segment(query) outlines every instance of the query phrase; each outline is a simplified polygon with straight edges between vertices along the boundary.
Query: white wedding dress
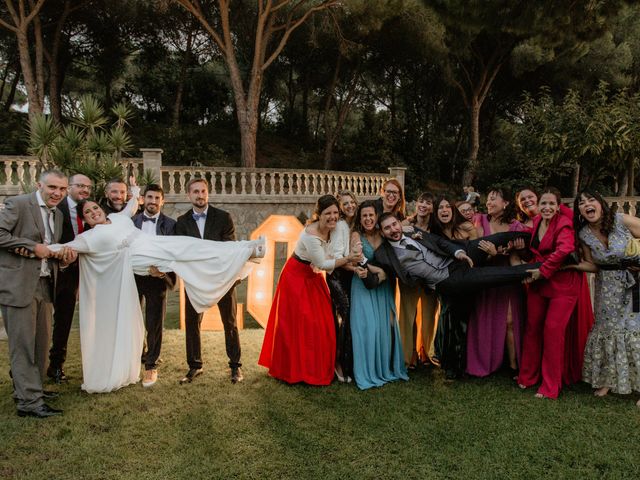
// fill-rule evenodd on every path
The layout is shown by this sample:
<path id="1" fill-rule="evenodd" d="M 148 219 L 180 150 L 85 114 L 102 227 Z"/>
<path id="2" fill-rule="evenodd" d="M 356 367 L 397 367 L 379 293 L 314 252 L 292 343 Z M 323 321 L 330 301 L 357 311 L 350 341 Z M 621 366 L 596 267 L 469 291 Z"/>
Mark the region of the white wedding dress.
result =
<path id="1" fill-rule="evenodd" d="M 149 267 L 155 266 L 162 272 L 175 272 L 183 279 L 187 293 L 195 310 L 201 313 L 218 302 L 236 281 L 247 276 L 249 269 L 244 266 L 254 253 L 256 241 L 218 242 L 183 236 L 149 236 L 134 226 L 131 217 L 136 212 L 139 188 L 132 188 L 133 196 L 123 211 L 108 216 L 111 223 L 97 225 L 63 246 L 71 247 L 79 253 L 80 271 L 79 310 L 83 380 L 82 389 L 90 393 L 109 392 L 139 381 L 144 333 L 143 319 L 134 274 L 148 275 Z M 49 246 L 54 251 L 61 249 L 61 244 Z"/>

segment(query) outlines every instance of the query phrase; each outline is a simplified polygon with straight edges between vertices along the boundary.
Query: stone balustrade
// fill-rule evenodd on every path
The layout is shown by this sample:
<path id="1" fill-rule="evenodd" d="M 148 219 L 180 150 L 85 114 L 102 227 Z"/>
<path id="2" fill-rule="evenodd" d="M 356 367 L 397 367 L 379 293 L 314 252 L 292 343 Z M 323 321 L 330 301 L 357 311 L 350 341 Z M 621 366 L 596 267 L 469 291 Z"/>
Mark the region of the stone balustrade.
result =
<path id="1" fill-rule="evenodd" d="M 373 198 L 379 196 L 382 186 L 387 179 L 392 178 L 391 174 L 369 174 L 365 173 L 309 170 L 296 170 L 252 169 L 228 167 L 179 167 L 163 166 L 161 169 L 162 183 L 168 201 L 186 196 L 186 185 L 190 178 L 206 178 L 210 185 L 210 195 L 219 200 L 241 203 L 252 203 L 259 199 L 263 199 L 273 202 L 307 202 L 325 194 L 334 194 L 341 190 L 350 190 L 360 199 Z"/>

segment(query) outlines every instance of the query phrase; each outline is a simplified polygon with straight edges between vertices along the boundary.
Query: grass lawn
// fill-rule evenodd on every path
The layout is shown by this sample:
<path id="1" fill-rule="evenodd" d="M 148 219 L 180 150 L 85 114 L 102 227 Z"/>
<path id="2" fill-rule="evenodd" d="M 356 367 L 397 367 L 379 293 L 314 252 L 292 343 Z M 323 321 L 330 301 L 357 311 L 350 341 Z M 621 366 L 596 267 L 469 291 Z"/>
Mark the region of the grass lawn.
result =
<path id="1" fill-rule="evenodd" d="M 361 393 L 355 386 L 335 383 L 329 387 L 289 386 L 272 379 L 256 364 L 263 334 L 259 328 L 241 331 L 245 382 L 234 386 L 229 382 L 222 332 L 203 332 L 205 374 L 192 384 L 180 386 L 177 381 L 186 371 L 183 332 L 166 329 L 159 383 L 149 390 L 136 385 L 108 394 L 89 395 L 80 391 L 81 378 L 78 329 L 72 331 L 67 373 L 72 379 L 52 405 L 65 409 L 65 416 L 43 420 L 16 417 L 7 372 L 7 342 L 0 342 L 0 478 L 33 479 L 127 479 L 290 478 L 297 479 L 400 478 L 404 479 L 459 478 L 640 478 L 640 411 L 634 404 L 637 397 L 594 398 L 585 384 L 565 390 L 558 401 L 533 399 L 533 391 L 520 392 L 506 375 L 447 383 L 439 370 L 425 369 L 412 374 L 410 380 Z"/>

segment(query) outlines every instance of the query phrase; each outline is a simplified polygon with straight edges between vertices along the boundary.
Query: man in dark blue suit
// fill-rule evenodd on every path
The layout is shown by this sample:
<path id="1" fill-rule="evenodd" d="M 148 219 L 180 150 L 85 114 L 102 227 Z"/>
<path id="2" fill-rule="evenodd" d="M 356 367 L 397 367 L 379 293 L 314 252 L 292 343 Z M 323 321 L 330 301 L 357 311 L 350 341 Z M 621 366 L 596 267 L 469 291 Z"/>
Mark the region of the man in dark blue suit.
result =
<path id="1" fill-rule="evenodd" d="M 176 234 L 217 241 L 235 241 L 235 230 L 233 222 L 229 213 L 209 205 L 208 200 L 209 184 L 205 178 L 193 177 L 186 184 L 187 195 L 193 207 L 177 219 Z M 234 285 L 220 300 L 218 306 L 224 328 L 226 349 L 229 362 L 231 380 L 234 384 L 243 381 L 243 375 L 240 362 L 241 350 L 237 325 L 237 303 Z M 196 312 L 187 296 L 185 304 L 185 319 L 187 362 L 190 369 L 180 383 L 189 383 L 203 373 L 202 366 L 200 328 L 203 315 Z"/>
<path id="2" fill-rule="evenodd" d="M 142 383 L 143 387 L 150 387 L 156 383 L 158 377 L 157 365 L 161 349 L 163 325 L 166 309 L 167 291 L 173 287 L 176 279 L 175 274 L 171 273 L 166 274 L 156 271 L 148 276 L 142 276 L 136 275 L 136 282 L 141 303 L 145 302 L 145 326 L 147 331 L 146 344 L 146 354 L 144 355 L 145 373 Z M 164 201 L 164 191 L 158 184 L 150 184 L 145 187 L 143 199 L 144 203 L 142 212 L 138 213 L 133 219 L 135 226 L 150 235 L 175 235 L 176 221 L 161 212 Z"/>

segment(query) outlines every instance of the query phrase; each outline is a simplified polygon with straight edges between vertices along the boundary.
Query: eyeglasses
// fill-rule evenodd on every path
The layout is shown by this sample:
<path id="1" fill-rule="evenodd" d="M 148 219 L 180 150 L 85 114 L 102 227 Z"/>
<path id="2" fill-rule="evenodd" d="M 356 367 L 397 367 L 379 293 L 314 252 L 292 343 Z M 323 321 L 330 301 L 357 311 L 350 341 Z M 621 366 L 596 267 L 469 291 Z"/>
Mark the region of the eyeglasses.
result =
<path id="1" fill-rule="evenodd" d="M 392 195 L 397 196 L 399 195 L 399 191 L 391 190 L 385 190 L 384 193 L 388 195 Z"/>
<path id="2" fill-rule="evenodd" d="M 71 184 L 71 186 L 74 186 L 79 188 L 80 189 L 85 189 L 92 190 L 93 188 L 93 186 L 92 185 L 78 184 Z"/>

